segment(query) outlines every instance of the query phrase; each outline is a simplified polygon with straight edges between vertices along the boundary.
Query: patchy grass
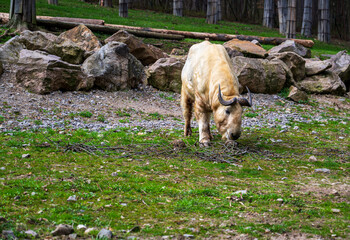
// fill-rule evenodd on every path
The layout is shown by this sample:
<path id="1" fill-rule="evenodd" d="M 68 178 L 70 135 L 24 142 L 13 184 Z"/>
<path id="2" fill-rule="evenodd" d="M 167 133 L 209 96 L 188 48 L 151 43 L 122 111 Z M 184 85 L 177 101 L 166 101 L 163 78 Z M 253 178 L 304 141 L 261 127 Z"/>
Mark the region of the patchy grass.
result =
<path id="1" fill-rule="evenodd" d="M 329 120 L 325 122 L 313 121 L 309 123 L 291 122 L 291 129 L 281 134 L 281 128 L 245 129 L 237 147 L 224 146 L 219 135 L 214 135 L 213 145 L 208 148 L 200 148 L 197 143 L 198 129 L 194 129 L 193 137 L 183 138 L 181 130 L 154 130 L 121 128 L 103 132 L 93 132 L 82 130 L 68 130 L 62 131 L 50 129 L 27 131 L 15 131 L 0 133 L 0 184 L 1 198 L 0 212 L 7 222 L 0 222 L 0 231 L 12 229 L 18 237 L 22 229 L 34 229 L 42 236 L 47 236 L 56 224 L 63 223 L 76 225 L 85 223 L 88 227 L 109 228 L 120 238 L 131 236 L 149 237 L 154 236 L 191 234 L 199 238 L 220 236 L 226 233 L 243 233 L 251 237 L 268 238 L 275 234 L 282 234 L 298 231 L 310 236 L 318 235 L 329 239 L 334 234 L 345 239 L 349 234 L 349 170 L 350 130 L 348 120 L 340 116 L 335 121 L 329 113 Z M 314 172 L 318 168 L 326 168 L 330 170 L 328 174 Z M 67 202 L 68 196 L 77 195 L 77 202 Z M 247 194 L 233 194 L 240 190 L 247 190 Z M 21 157 L 29 152 L 30 158 Z M 311 129 L 318 134 L 310 134 Z"/>

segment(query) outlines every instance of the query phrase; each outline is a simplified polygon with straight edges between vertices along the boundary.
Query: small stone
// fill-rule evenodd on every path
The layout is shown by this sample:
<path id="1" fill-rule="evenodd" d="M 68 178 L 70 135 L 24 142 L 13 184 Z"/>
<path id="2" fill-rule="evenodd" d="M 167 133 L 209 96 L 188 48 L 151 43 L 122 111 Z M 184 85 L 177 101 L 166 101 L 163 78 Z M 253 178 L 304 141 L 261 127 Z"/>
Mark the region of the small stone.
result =
<path id="1" fill-rule="evenodd" d="M 277 201 L 279 202 L 283 202 L 283 199 L 282 198 L 278 198 Z"/>
<path id="2" fill-rule="evenodd" d="M 110 175 L 114 177 L 119 175 L 118 174 L 117 172 L 116 172 L 114 172 Z"/>
<path id="3" fill-rule="evenodd" d="M 292 129 L 297 130 L 300 128 L 298 126 L 293 126 L 295 127 Z"/>
<path id="4" fill-rule="evenodd" d="M 339 213 L 340 211 L 340 209 L 332 209 L 330 210 L 334 213 Z"/>
<path id="5" fill-rule="evenodd" d="M 280 180 L 287 180 L 289 178 L 286 177 L 284 177 Z"/>
<path id="6" fill-rule="evenodd" d="M 315 172 L 320 173 L 330 173 L 330 170 L 326 168 L 318 168 L 320 169 L 315 169 Z"/>
<path id="7" fill-rule="evenodd" d="M 126 203 L 122 203 L 119 205 L 123 206 L 127 206 L 127 204 Z"/>
<path id="8" fill-rule="evenodd" d="M 16 239 L 16 238 L 13 231 L 11 230 L 4 230 L 3 229 L 2 234 L 4 237 L 4 239 Z"/>
<path id="9" fill-rule="evenodd" d="M 261 171 L 263 171 L 263 169 L 259 166 L 258 165 L 258 170 Z"/>
<path id="10" fill-rule="evenodd" d="M 66 200 L 69 201 L 77 201 L 77 199 L 76 195 L 72 195 L 74 196 L 68 196 L 70 197 Z"/>
<path id="11" fill-rule="evenodd" d="M 139 238 L 135 236 L 130 236 L 126 238 L 128 239 L 126 240 L 135 240 Z"/>
<path id="12" fill-rule="evenodd" d="M 104 229 L 103 229 L 98 233 L 97 238 L 98 239 L 112 239 L 113 235 L 113 234 L 110 230 Z"/>
<path id="13" fill-rule="evenodd" d="M 194 235 L 188 234 L 184 234 L 183 237 L 186 238 L 194 238 Z"/>
<path id="14" fill-rule="evenodd" d="M 80 230 L 84 231 L 88 228 L 84 225 L 82 224 L 79 224 L 77 227 L 78 232 Z"/>
<path id="15" fill-rule="evenodd" d="M 32 192 L 31 195 L 32 196 L 36 195 L 36 192 Z"/>
<path id="16" fill-rule="evenodd" d="M 240 194 L 244 195 L 242 194 L 247 194 L 247 190 L 240 190 L 235 192 L 232 194 L 237 194 L 242 195 Z"/>
<path id="17" fill-rule="evenodd" d="M 68 238 L 69 236 L 69 239 L 77 239 L 77 237 L 78 235 L 74 233 L 73 234 L 69 234 Z"/>
<path id="18" fill-rule="evenodd" d="M 314 156 L 310 156 L 309 159 L 309 161 L 317 161 L 317 158 Z"/>
<path id="19" fill-rule="evenodd" d="M 38 237 L 38 235 L 35 231 L 31 230 L 27 230 L 26 232 L 25 230 L 25 235 L 26 233 L 28 237 L 33 238 L 31 237 L 36 238 Z"/>
<path id="20" fill-rule="evenodd" d="M 74 232 L 74 228 L 73 230 L 72 226 L 65 224 L 59 224 L 54 231 L 51 232 L 52 235 L 55 236 L 68 235 Z"/>
<path id="21" fill-rule="evenodd" d="M 22 154 L 22 158 L 29 158 L 30 156 L 30 154 Z"/>
<path id="22" fill-rule="evenodd" d="M 5 167 L 1 167 L 0 170 L 5 170 L 6 168 Z"/>
<path id="23" fill-rule="evenodd" d="M 94 227 L 90 228 L 88 228 L 84 231 L 84 235 L 88 235 L 93 231 L 97 231 L 98 229 Z"/>
<path id="24" fill-rule="evenodd" d="M 317 134 L 317 132 L 315 131 L 310 132 L 313 134 Z"/>

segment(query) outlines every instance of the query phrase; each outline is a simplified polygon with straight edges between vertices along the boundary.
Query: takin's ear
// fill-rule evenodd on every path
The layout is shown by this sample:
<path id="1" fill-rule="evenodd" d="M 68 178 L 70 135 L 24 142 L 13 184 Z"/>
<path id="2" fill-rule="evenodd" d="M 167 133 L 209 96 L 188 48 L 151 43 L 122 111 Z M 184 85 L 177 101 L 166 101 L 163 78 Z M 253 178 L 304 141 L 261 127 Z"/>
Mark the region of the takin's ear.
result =
<path id="1" fill-rule="evenodd" d="M 195 101 L 199 108 L 200 107 L 202 109 L 210 109 L 210 105 L 202 98 L 198 92 L 199 91 L 195 91 L 195 97 L 196 101 Z"/>

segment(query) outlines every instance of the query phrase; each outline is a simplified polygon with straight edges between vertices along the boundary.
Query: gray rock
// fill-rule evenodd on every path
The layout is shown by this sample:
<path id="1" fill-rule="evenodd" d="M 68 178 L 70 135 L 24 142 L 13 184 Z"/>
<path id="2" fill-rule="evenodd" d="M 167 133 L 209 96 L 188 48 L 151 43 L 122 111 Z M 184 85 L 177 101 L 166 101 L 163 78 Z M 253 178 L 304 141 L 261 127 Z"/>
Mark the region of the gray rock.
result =
<path id="1" fill-rule="evenodd" d="M 184 234 L 183 237 L 186 238 L 194 238 L 194 235 L 188 234 Z"/>
<path id="2" fill-rule="evenodd" d="M 255 39 L 251 41 L 252 43 L 261 47 L 262 47 L 262 46 L 258 40 Z"/>
<path id="3" fill-rule="evenodd" d="M 281 91 L 286 81 L 287 77 L 287 73 L 283 66 L 283 62 L 277 59 L 270 60 L 263 59 L 240 57 L 235 57 L 232 59 L 233 65 L 233 70 L 243 88 L 248 87 L 252 93 L 258 93 L 269 93 L 267 94 L 277 93 Z"/>
<path id="4" fill-rule="evenodd" d="M 65 224 L 59 224 L 54 231 L 51 232 L 52 235 L 55 236 L 68 235 L 74 232 L 74 228 L 73 230 L 72 226 Z"/>
<path id="5" fill-rule="evenodd" d="M 184 65 L 184 62 L 175 58 L 161 58 L 152 65 L 147 69 L 148 81 L 149 84 L 158 89 L 165 91 L 170 91 L 180 93 L 182 84 L 181 79 L 181 72 Z"/>
<path id="6" fill-rule="evenodd" d="M 240 190 L 235 192 L 232 194 L 237 194 L 242 195 L 240 194 L 244 195 L 242 194 L 247 194 L 247 190 Z"/>
<path id="7" fill-rule="evenodd" d="M 303 80 L 299 83 L 299 87 L 300 85 L 301 89 L 309 93 L 324 94 L 343 95 L 346 91 L 346 87 L 337 74 L 330 72 L 325 72 L 325 73 L 308 77 Z"/>
<path id="8" fill-rule="evenodd" d="M 308 97 L 306 93 L 293 86 L 292 85 L 289 89 L 290 91 L 287 98 L 288 98 L 296 102 L 305 101 L 309 100 L 308 99 Z"/>
<path id="9" fill-rule="evenodd" d="M 79 231 L 80 230 L 85 231 L 87 228 L 85 225 L 79 224 L 76 229 Z"/>
<path id="10" fill-rule="evenodd" d="M 73 196 L 69 196 L 67 200 L 68 201 L 77 201 L 77 199 L 76 195 L 71 195 Z"/>
<path id="11" fill-rule="evenodd" d="M 89 228 L 84 231 L 84 235 L 89 235 L 91 232 L 99 230 L 97 228 L 93 227 L 91 228 Z"/>
<path id="12" fill-rule="evenodd" d="M 267 54 L 266 50 L 259 46 L 249 41 L 245 41 L 237 39 L 233 39 L 229 41 L 224 43 L 223 45 L 228 53 L 229 53 L 229 57 L 231 55 L 230 52 L 232 51 L 236 51 L 241 52 L 244 56 L 248 57 L 259 58 L 264 58 L 268 55 Z"/>
<path id="13" fill-rule="evenodd" d="M 115 91 L 133 88 L 135 88 L 145 80 L 146 76 L 142 65 L 134 56 L 130 54 L 126 44 L 118 42 L 109 42 L 98 51 L 85 60 L 82 67 L 83 72 L 89 76 L 95 78 L 95 85 L 100 88 L 107 91 Z"/>
<path id="14" fill-rule="evenodd" d="M 39 237 L 38 233 L 34 232 L 36 231 L 31 230 L 27 230 L 26 232 L 25 230 L 25 234 L 27 234 L 27 236 L 31 238 L 35 238 Z"/>
<path id="15" fill-rule="evenodd" d="M 5 170 L 7 168 L 3 167 L 0 167 L 0 170 Z"/>
<path id="16" fill-rule="evenodd" d="M 277 46 L 274 47 L 269 50 L 268 53 L 271 54 L 287 52 L 293 52 L 297 54 L 302 57 L 309 58 L 311 57 L 311 50 L 307 48 L 306 48 L 300 44 L 299 44 L 292 40 L 286 40 L 286 41 Z"/>
<path id="17" fill-rule="evenodd" d="M 98 239 L 112 239 L 113 235 L 113 234 L 110 230 L 104 229 L 103 229 L 98 233 L 97 238 Z"/>
<path id="18" fill-rule="evenodd" d="M 330 173 L 330 170 L 326 168 L 318 168 L 320 169 L 315 169 L 315 172 L 318 173 Z"/>
<path id="19" fill-rule="evenodd" d="M 80 66 L 71 64 L 63 61 L 58 56 L 50 55 L 44 52 L 38 51 L 33 51 L 24 49 L 20 52 L 20 56 L 17 65 L 16 80 L 21 86 L 35 93 L 44 94 L 59 90 L 69 91 L 78 90 L 88 90 L 93 87 L 94 78 L 86 76 L 81 70 Z"/>
<path id="20" fill-rule="evenodd" d="M 281 198 L 279 198 L 275 201 L 281 202 L 285 201 Z"/>
<path id="21" fill-rule="evenodd" d="M 68 237 L 70 238 L 68 239 L 77 239 L 77 236 L 79 236 L 75 233 L 71 234 L 70 233 Z"/>
<path id="22" fill-rule="evenodd" d="M 341 51 L 331 58 L 330 61 L 332 64 L 332 68 L 329 70 L 337 74 L 340 78 L 346 85 L 348 90 L 349 90 L 350 84 L 350 55 L 345 51 Z"/>
<path id="23" fill-rule="evenodd" d="M 15 236 L 13 231 L 11 230 L 4 230 L 3 229 L 2 234 L 5 240 L 16 239 L 17 239 Z"/>
<path id="24" fill-rule="evenodd" d="M 307 76 L 310 76 L 318 74 L 323 72 L 328 69 L 332 67 L 332 65 L 330 61 L 320 61 L 308 59 L 305 59 L 305 71 Z"/>
<path id="25" fill-rule="evenodd" d="M 12 38 L 5 43 L 5 44 L 0 47 L 0 61 L 1 61 L 8 64 L 15 63 L 18 61 L 21 50 L 25 49 L 25 45 L 19 42 L 19 36 L 14 36 L 16 37 Z"/>
<path id="26" fill-rule="evenodd" d="M 29 154 L 22 154 L 22 158 L 28 158 L 32 155 Z"/>
<path id="27" fill-rule="evenodd" d="M 57 40 L 57 36 L 53 34 L 39 31 L 32 31 L 26 30 L 21 33 L 21 34 L 18 40 L 18 41 L 24 45 L 26 49 L 31 50 L 39 50 L 48 51 L 48 47 L 49 43 L 55 42 Z"/>

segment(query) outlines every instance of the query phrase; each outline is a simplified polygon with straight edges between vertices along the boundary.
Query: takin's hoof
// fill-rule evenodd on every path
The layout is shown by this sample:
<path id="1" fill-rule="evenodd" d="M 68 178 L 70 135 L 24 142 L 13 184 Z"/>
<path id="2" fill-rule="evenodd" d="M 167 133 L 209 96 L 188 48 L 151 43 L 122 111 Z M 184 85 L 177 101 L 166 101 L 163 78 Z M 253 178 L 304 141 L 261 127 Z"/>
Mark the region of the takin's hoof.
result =
<path id="1" fill-rule="evenodd" d="M 237 145 L 239 144 L 235 141 L 231 140 L 227 140 L 225 143 L 226 146 L 235 147 L 239 146 Z"/>
<path id="2" fill-rule="evenodd" d="M 200 147 L 209 147 L 210 145 L 210 141 L 204 141 L 199 143 Z"/>
<path id="3" fill-rule="evenodd" d="M 190 126 L 189 128 L 185 128 L 184 131 L 184 135 L 185 137 L 193 135 L 192 134 L 192 130 Z"/>

